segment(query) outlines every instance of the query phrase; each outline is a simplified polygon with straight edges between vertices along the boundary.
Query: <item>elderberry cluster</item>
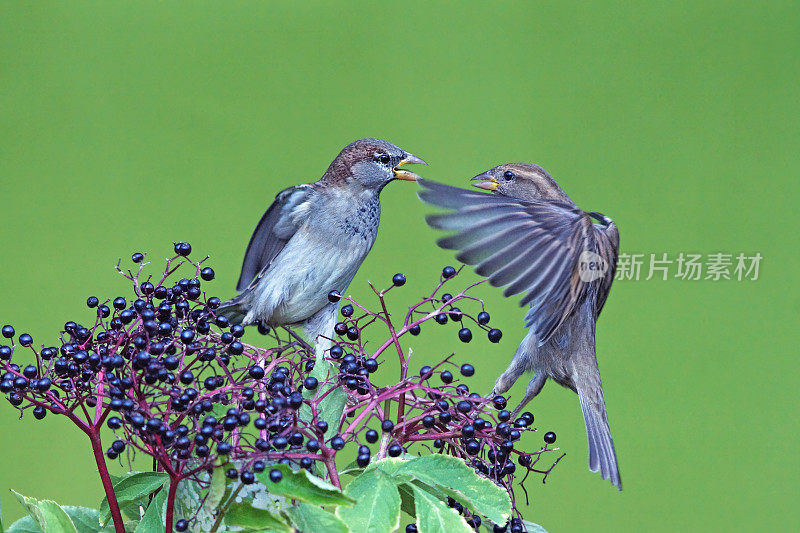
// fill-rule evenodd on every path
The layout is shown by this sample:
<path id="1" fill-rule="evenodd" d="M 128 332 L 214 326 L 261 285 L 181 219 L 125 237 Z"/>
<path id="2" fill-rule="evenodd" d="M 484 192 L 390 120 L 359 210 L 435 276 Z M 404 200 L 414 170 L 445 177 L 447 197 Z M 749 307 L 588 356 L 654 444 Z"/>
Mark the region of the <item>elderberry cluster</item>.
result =
<path id="1" fill-rule="evenodd" d="M 93 447 L 100 442 L 100 428 L 111 428 L 115 437 L 102 450 L 110 461 L 145 453 L 176 483 L 189 478 L 207 484 L 206 472 L 223 466 L 227 477 L 251 485 L 276 462 L 313 470 L 339 485 L 336 455 L 347 447 L 363 469 L 373 460 L 413 453 L 444 453 L 460 458 L 482 475 L 508 490 L 513 502 L 515 481 L 521 470 L 548 475 L 560 457 L 548 467 L 536 466 L 543 454 L 552 451 L 556 434 L 547 432 L 542 448 L 526 452 L 518 446 L 523 433 L 535 430 L 529 411 L 513 418 L 504 397 L 485 398 L 463 382 L 477 372 L 471 363 L 455 364 L 451 356 L 413 372 L 403 343 L 420 334 L 426 322 L 456 323 L 461 342 L 471 342 L 473 329 L 485 331 L 490 343 L 500 342 L 502 331 L 492 327 L 483 301 L 467 293 L 477 282 L 460 291 L 443 292 L 461 271 L 445 266 L 432 293 L 410 307 L 400 322 L 387 309 L 386 294 L 405 285 L 406 276 L 395 273 L 388 288 L 374 291 L 382 309 L 373 311 L 334 291 L 327 296 L 332 303 L 342 301 L 341 317 L 330 337 L 315 340 L 325 346 L 318 360 L 313 347 L 290 330 L 278 332 L 262 325 L 258 328 L 271 347 L 262 349 L 242 342 L 245 329 L 220 314 L 221 300 L 204 292 L 216 273 L 202 261 L 189 260 L 192 250 L 188 243 L 175 243 L 174 254 L 158 277 L 145 275 L 146 255 L 133 253 L 134 270 L 117 269 L 132 285 L 133 297 L 88 298 L 89 317 L 65 322 L 58 346 L 36 347 L 31 336 L 6 325 L 0 332 L 11 344 L 0 346 L 0 391 L 23 414 L 29 410 L 39 420 L 49 413 L 66 416 L 91 438 Z M 393 351 L 400 361 L 400 378 L 387 380 L 375 373 Z M 325 402 L 339 393 L 343 397 L 339 414 L 323 416 Z M 366 329 L 381 328 L 382 344 L 370 345 L 364 339 Z M 273 482 L 282 481 L 282 471 L 273 467 L 266 477 Z M 189 527 L 191 517 L 183 517 L 174 524 L 184 526 Z M 481 518 L 472 515 L 470 523 L 478 529 Z M 515 532 L 517 522 L 508 525 Z"/>

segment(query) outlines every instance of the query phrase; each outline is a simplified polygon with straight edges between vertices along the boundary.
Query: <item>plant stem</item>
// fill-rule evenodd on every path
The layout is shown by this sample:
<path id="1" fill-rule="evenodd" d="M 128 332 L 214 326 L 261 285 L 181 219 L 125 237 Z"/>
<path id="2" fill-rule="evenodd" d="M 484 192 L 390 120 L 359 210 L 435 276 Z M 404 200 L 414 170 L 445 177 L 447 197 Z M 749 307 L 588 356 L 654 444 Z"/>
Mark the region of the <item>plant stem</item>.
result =
<path id="1" fill-rule="evenodd" d="M 89 436 L 98 470 L 109 506 L 116 533 L 125 533 L 123 520 L 108 470 L 106 465 L 98 428 L 94 427 L 88 429 L 87 434 Z"/>
<path id="2" fill-rule="evenodd" d="M 217 510 L 217 516 L 215 521 L 212 526 L 209 530 L 209 533 L 216 533 L 221 525 L 222 521 L 227 510 L 231 503 L 234 502 L 236 497 L 244 485 L 240 483 L 237 487 L 232 493 L 224 505 Z"/>
<path id="3" fill-rule="evenodd" d="M 173 529 L 174 516 L 174 509 L 176 493 L 178 485 L 181 480 L 181 477 L 170 477 L 170 481 L 166 503 L 166 518 L 165 516 L 166 533 L 172 533 Z"/>
<path id="4" fill-rule="evenodd" d="M 332 454 L 328 456 L 327 455 L 324 461 L 330 478 L 331 483 L 336 487 L 341 489 L 341 485 L 340 481 L 336 467 L 334 456 Z"/>

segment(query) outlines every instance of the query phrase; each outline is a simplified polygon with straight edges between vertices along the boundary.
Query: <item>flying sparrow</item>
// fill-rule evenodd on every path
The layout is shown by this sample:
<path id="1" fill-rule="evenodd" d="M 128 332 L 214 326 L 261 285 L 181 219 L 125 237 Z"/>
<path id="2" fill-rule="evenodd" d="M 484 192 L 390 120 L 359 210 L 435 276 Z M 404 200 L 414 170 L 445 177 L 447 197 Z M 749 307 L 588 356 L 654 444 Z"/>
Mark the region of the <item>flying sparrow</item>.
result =
<path id="1" fill-rule="evenodd" d="M 423 188 L 419 195 L 423 201 L 455 212 L 428 216 L 427 221 L 433 228 L 457 232 L 438 241 L 442 248 L 458 250 L 457 259 L 472 266 L 494 286 L 506 286 L 504 296 L 526 293 L 519 305 L 531 304 L 524 321 L 529 330 L 513 357 L 511 364 L 496 381 L 493 394 L 504 394 L 525 371 L 535 372 L 514 415 L 539 393 L 548 378 L 578 393 L 587 431 L 590 470 L 609 480 L 621 490 L 620 476 L 613 442 L 610 433 L 595 350 L 595 324 L 608 296 L 615 272 L 619 243 L 618 228 L 611 219 L 599 213 L 587 213 L 578 208 L 544 169 L 533 163 L 503 164 L 475 177 L 475 186 L 493 193 L 487 194 L 453 187 L 425 180 L 419 181 Z"/>

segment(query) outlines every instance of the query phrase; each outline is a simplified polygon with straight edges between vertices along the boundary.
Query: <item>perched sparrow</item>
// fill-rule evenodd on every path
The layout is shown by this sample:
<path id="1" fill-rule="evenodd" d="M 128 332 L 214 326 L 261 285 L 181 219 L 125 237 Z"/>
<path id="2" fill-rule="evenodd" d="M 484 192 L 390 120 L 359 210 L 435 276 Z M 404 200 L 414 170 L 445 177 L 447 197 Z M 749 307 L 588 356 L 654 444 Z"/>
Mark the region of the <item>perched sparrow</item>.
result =
<path id="1" fill-rule="evenodd" d="M 271 326 L 301 326 L 312 343 L 321 334 L 330 337 L 337 317 L 338 303 L 328 301 L 330 291 L 344 292 L 375 242 L 380 218 L 379 194 L 387 183 L 396 179 L 414 181 L 420 178 L 415 174 L 397 167 L 406 164 L 426 164 L 423 160 L 386 141 L 375 139 L 361 139 L 345 147 L 317 182 L 293 186 L 281 191 L 261 219 L 254 232 L 247 248 L 237 288 L 242 293 L 221 305 L 220 311 L 233 322 L 247 325 L 255 323 Z"/>
<path id="2" fill-rule="evenodd" d="M 520 305 L 531 304 L 524 321 L 530 329 L 514 355 L 510 366 L 496 381 L 493 394 L 501 394 L 509 390 L 523 372 L 535 371 L 515 415 L 539 393 L 548 377 L 578 394 L 587 430 L 590 469 L 622 489 L 613 442 L 611 438 L 595 351 L 595 324 L 609 293 L 615 272 L 619 242 L 618 229 L 611 219 L 598 213 L 587 213 L 578 208 L 544 169 L 531 163 L 501 165 L 475 177 L 477 187 L 495 193 L 489 194 L 461 189 L 425 180 L 419 181 L 424 189 L 418 194 L 423 201 L 455 212 L 430 216 L 426 219 L 433 228 L 457 232 L 438 241 L 442 248 L 459 250 L 458 260 L 474 266 L 477 273 L 488 278 L 492 286 L 507 286 L 503 295 L 509 296 L 525 292 Z"/>

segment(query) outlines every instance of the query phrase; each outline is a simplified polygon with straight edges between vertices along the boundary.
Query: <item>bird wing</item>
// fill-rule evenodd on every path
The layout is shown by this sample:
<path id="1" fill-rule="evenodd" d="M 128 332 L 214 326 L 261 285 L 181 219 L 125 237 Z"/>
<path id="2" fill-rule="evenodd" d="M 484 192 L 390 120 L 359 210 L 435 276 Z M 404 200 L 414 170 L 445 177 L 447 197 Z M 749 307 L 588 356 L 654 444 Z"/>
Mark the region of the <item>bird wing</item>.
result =
<path id="1" fill-rule="evenodd" d="M 530 304 L 531 308 L 525 318 L 527 327 L 533 327 L 540 345 L 545 343 L 586 297 L 590 286 L 600 284 L 596 278 L 587 283 L 581 273 L 581 263 L 587 261 L 584 252 L 593 252 L 605 259 L 605 251 L 611 246 L 599 247 L 596 231 L 589 215 L 572 204 L 540 201 L 527 201 L 466 190 L 422 179 L 419 196 L 423 201 L 455 212 L 427 216 L 426 221 L 434 228 L 456 232 L 437 241 L 442 248 L 458 250 L 457 259 L 474 266 L 477 273 L 488 278 L 492 286 L 505 286 L 504 295 L 509 296 L 526 292 L 519 305 Z"/>
<path id="2" fill-rule="evenodd" d="M 597 245 L 597 253 L 607 262 L 608 268 L 604 276 L 599 281 L 597 287 L 596 310 L 596 315 L 598 317 L 606 301 L 612 285 L 615 275 L 619 249 L 619 232 L 617 227 L 613 221 L 608 217 L 599 213 L 589 213 L 589 215 L 597 219 L 601 222 L 593 224 Z"/>
<path id="3" fill-rule="evenodd" d="M 314 189 L 312 184 L 301 184 L 286 189 L 277 194 L 276 198 L 261 218 L 250 240 L 246 251 L 240 276 L 237 285 L 237 291 L 244 291 L 269 266 L 272 261 L 280 252 L 302 224 L 307 214 L 307 203 Z"/>

